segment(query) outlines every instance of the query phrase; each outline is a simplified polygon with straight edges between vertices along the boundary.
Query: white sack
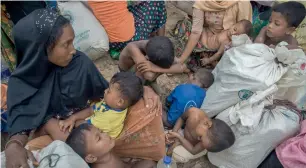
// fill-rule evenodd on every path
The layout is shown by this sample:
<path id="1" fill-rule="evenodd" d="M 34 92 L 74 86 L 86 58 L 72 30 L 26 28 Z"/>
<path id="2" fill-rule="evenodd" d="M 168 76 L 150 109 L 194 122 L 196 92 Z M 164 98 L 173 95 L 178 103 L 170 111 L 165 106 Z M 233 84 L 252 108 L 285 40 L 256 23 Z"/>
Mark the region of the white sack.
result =
<path id="1" fill-rule="evenodd" d="M 240 41 L 238 46 L 230 49 L 226 51 L 217 65 L 213 72 L 215 80 L 212 86 L 207 90 L 206 97 L 201 107 L 207 113 L 209 117 L 215 116 L 222 111 L 234 105 L 240 101 L 248 99 L 251 95 L 257 91 L 263 91 L 275 83 L 286 73 L 288 68 L 279 63 L 275 63 L 275 50 L 263 44 L 247 44 L 240 45 Z M 235 43 L 234 38 L 232 43 Z"/>
<path id="2" fill-rule="evenodd" d="M 229 116 L 229 112 L 230 111 L 226 110 L 218 115 L 217 118 L 223 120 L 230 126 L 234 133 L 236 138 L 234 145 L 230 147 L 230 148 L 218 153 L 213 153 L 209 152 L 208 157 L 211 163 L 219 167 L 230 168 L 256 168 L 275 147 L 284 140 L 294 135 L 298 131 L 299 127 L 299 116 L 295 113 L 282 106 L 276 106 L 276 108 L 271 110 L 271 111 L 265 108 L 263 112 L 259 123 L 257 127 L 250 129 L 246 127 L 242 126 L 241 122 L 234 124 L 230 121 Z"/>
<path id="3" fill-rule="evenodd" d="M 74 45 L 76 49 L 81 51 L 88 55 L 92 60 L 96 60 L 106 54 L 109 49 L 109 41 L 108 36 L 105 30 L 100 23 L 96 18 L 92 12 L 80 1 L 74 1 L 62 2 L 58 1 L 58 7 L 60 11 L 63 16 L 70 20 L 75 33 Z"/>
<path id="4" fill-rule="evenodd" d="M 276 53 L 279 60 L 288 64 L 289 69 L 288 70 L 277 83 L 276 83 L 279 89 L 279 90 L 275 95 L 276 99 L 288 100 L 292 102 L 296 105 L 298 106 L 298 108 L 302 109 L 302 107 L 306 102 L 303 98 L 306 94 L 306 57 L 302 49 L 289 50 L 285 47 L 284 46 L 280 46 L 278 47 L 282 49 L 277 50 L 275 50 L 283 53 Z"/>
<path id="5" fill-rule="evenodd" d="M 34 157 L 35 157 L 38 162 L 41 162 L 39 166 L 36 168 L 49 168 L 49 163 L 50 163 L 48 158 L 42 159 L 45 157 L 49 155 L 53 155 L 49 158 L 51 158 L 51 165 L 57 165 L 53 168 L 89 168 L 89 167 L 85 161 L 77 154 L 64 142 L 57 140 L 58 141 L 54 141 L 46 147 L 41 150 L 42 151 L 37 151 L 33 152 Z M 6 168 L 5 158 L 5 154 L 3 151 L 1 154 L 1 168 Z M 31 161 L 28 161 L 30 168 L 34 168 L 34 167 Z"/>

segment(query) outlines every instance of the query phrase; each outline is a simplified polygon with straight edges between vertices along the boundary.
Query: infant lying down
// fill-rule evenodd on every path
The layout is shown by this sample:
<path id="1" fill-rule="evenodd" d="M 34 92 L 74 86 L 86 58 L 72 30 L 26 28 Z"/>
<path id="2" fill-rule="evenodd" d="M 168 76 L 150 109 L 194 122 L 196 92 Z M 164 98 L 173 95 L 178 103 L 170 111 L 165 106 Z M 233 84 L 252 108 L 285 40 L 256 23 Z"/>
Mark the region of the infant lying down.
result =
<path id="1" fill-rule="evenodd" d="M 66 143 L 78 154 L 88 163 L 90 164 L 92 168 L 152 168 L 157 164 L 153 161 L 149 160 L 141 160 L 135 163 L 126 163 L 122 161 L 119 157 L 115 155 L 112 151 L 115 145 L 115 140 L 111 138 L 108 134 L 102 132 L 97 128 L 91 125 L 84 123 L 74 129 L 68 137 Z"/>

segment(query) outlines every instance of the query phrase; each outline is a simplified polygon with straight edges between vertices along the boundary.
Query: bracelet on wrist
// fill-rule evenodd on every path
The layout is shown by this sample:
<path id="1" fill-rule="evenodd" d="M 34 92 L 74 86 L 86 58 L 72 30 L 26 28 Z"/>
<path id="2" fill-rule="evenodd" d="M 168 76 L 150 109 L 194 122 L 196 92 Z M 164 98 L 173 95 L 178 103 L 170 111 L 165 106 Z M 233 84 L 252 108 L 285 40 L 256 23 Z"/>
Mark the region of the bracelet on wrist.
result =
<path id="1" fill-rule="evenodd" d="M 8 141 L 5 146 L 5 151 L 9 145 L 13 143 L 17 143 L 18 144 L 22 147 L 24 147 L 24 145 L 20 140 L 14 139 L 12 139 Z"/>

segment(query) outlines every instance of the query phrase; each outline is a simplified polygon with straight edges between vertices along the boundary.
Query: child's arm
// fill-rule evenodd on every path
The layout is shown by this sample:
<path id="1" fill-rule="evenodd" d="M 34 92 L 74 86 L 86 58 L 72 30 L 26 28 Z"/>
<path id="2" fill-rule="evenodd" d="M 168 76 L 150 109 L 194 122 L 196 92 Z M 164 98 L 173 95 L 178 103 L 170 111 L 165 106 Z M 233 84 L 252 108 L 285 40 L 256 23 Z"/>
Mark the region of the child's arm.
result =
<path id="1" fill-rule="evenodd" d="M 137 69 L 142 73 L 148 72 L 163 73 L 172 73 L 170 74 L 180 73 L 189 72 L 186 65 L 181 63 L 173 64 L 170 68 L 166 69 L 159 67 L 151 62 L 147 61 L 143 62 L 142 62 L 138 64 L 137 65 Z"/>
<path id="2" fill-rule="evenodd" d="M 266 36 L 267 26 L 266 26 L 264 27 L 263 27 L 258 35 L 254 41 L 254 43 L 264 43 L 266 40 Z"/>
<path id="3" fill-rule="evenodd" d="M 229 44 L 226 42 L 222 42 L 218 50 L 214 55 L 209 58 L 202 58 L 201 61 L 203 66 L 211 63 L 215 61 L 220 59 L 223 54 L 225 49 L 225 45 Z"/>
<path id="4" fill-rule="evenodd" d="M 148 60 L 145 57 L 145 56 L 142 51 L 144 51 L 147 44 L 148 40 L 141 40 L 143 41 L 138 41 L 129 43 L 126 47 L 125 49 L 126 51 L 119 57 L 123 56 L 124 57 L 130 57 L 133 61 L 135 65 L 139 64 L 140 62 L 144 62 Z M 143 77 L 147 80 L 152 81 L 156 78 L 156 74 L 155 73 L 150 71 L 145 71 L 147 72 L 142 73 Z"/>
<path id="5" fill-rule="evenodd" d="M 205 149 L 202 145 L 201 142 L 198 143 L 194 146 L 186 139 L 180 135 L 178 134 L 180 133 L 175 132 L 171 132 L 169 133 L 171 137 L 172 136 L 178 138 L 182 146 L 192 154 L 194 155 L 199 153 Z"/>
<path id="6" fill-rule="evenodd" d="M 71 132 L 76 122 L 76 121 L 80 120 L 84 120 L 92 115 L 93 115 L 94 112 L 92 107 L 91 107 L 84 109 L 77 113 L 72 115 L 67 119 L 66 120 L 62 120 L 59 122 L 60 130 L 64 132 L 68 129 L 69 132 Z"/>
<path id="7" fill-rule="evenodd" d="M 191 32 L 189 37 L 185 48 L 182 54 L 179 59 L 181 60 L 179 61 L 182 65 L 186 61 L 193 50 L 196 46 L 201 37 L 203 29 L 204 19 L 204 13 L 202 10 L 195 8 L 193 8 L 193 16 Z"/>

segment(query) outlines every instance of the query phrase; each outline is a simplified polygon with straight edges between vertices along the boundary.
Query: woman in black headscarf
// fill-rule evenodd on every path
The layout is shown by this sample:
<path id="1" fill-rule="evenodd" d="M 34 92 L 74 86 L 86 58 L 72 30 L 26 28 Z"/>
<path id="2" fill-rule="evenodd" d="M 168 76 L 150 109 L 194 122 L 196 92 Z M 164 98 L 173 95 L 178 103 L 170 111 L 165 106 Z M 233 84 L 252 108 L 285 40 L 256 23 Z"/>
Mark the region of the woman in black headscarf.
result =
<path id="1" fill-rule="evenodd" d="M 104 90 L 108 87 L 108 83 L 103 77 L 90 59 L 84 53 L 75 50 L 73 45 L 74 35 L 73 29 L 68 20 L 61 16 L 57 15 L 54 11 L 46 9 L 40 9 L 33 12 L 19 21 L 15 26 L 13 30 L 13 34 L 16 47 L 17 61 L 17 66 L 9 80 L 8 87 L 8 123 L 10 138 L 6 145 L 5 150 L 7 167 L 28 167 L 27 160 L 29 152 L 24 149 L 24 146 L 27 142 L 30 131 L 42 129 L 47 122 L 56 121 L 53 117 L 64 118 L 68 115 L 81 109 L 86 107 L 89 100 L 94 100 L 99 98 L 103 98 Z M 158 96 L 154 95 L 150 89 L 145 88 L 144 98 L 151 101 L 152 106 L 158 106 Z M 50 135 L 53 139 L 57 139 L 56 133 L 60 129 L 55 125 Z"/>

